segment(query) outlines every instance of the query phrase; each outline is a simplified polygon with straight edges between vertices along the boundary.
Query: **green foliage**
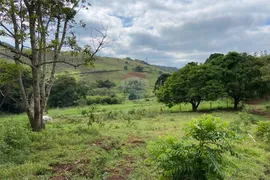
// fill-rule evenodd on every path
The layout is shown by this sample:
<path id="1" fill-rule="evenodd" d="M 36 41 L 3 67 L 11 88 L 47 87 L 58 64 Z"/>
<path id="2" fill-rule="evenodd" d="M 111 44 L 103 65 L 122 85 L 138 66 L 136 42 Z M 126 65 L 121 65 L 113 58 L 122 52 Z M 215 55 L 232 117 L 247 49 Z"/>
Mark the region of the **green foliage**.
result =
<path id="1" fill-rule="evenodd" d="M 120 104 L 122 103 L 122 99 L 118 97 L 101 96 L 100 96 L 88 96 L 87 99 L 87 105 L 96 104 Z"/>
<path id="2" fill-rule="evenodd" d="M 148 148 L 150 155 L 150 159 L 155 162 L 162 171 L 163 176 L 177 180 L 178 179 L 224 179 L 224 171 L 228 164 L 224 155 L 227 151 L 234 155 L 233 147 L 234 133 L 228 129 L 228 125 L 224 123 L 221 123 L 219 119 L 209 115 L 203 115 L 198 119 L 191 121 L 185 128 L 186 136 L 181 141 L 176 138 L 170 137 L 166 139 L 162 139 L 149 145 Z"/>
<path id="3" fill-rule="evenodd" d="M 230 123 L 230 128 L 235 132 L 240 135 L 245 135 L 249 134 L 249 133 L 251 129 L 252 124 L 258 123 L 257 122 L 257 121 L 252 114 L 250 114 L 246 112 L 239 112 L 237 117 Z"/>
<path id="4" fill-rule="evenodd" d="M 205 63 L 209 63 L 213 64 L 217 61 L 217 59 L 221 60 L 224 56 L 223 54 L 217 53 L 213 53 L 215 54 L 211 54 L 209 57 L 209 58 L 206 59 Z M 214 60 L 215 62 L 211 61 Z"/>
<path id="5" fill-rule="evenodd" d="M 85 84 L 81 82 L 77 82 L 75 78 L 68 75 L 61 75 L 55 80 L 53 88 L 52 88 L 50 97 L 48 101 L 48 105 L 51 107 L 67 107 L 77 105 L 77 101 L 82 98 L 86 98 L 86 96 L 88 89 Z"/>
<path id="6" fill-rule="evenodd" d="M 18 65 L 14 64 L 8 64 L 7 62 L 0 59 L 0 84 L 6 84 L 10 82 L 11 80 L 14 81 L 19 77 L 19 71 L 20 69 Z"/>
<path id="7" fill-rule="evenodd" d="M 192 104 L 193 111 L 196 111 L 202 100 L 215 100 L 223 96 L 223 87 L 221 82 L 220 84 L 220 74 L 217 68 L 213 67 L 208 64 L 199 65 L 196 63 L 189 63 L 178 71 L 172 74 L 165 82 L 164 86 L 162 86 L 156 94 L 159 101 L 164 103 L 168 106 L 171 107 L 176 104 L 184 102 Z"/>
<path id="8" fill-rule="evenodd" d="M 266 84 L 262 81 L 262 74 L 260 70 L 263 65 L 258 59 L 253 56 L 249 55 L 245 53 L 230 52 L 224 56 L 218 56 L 215 58 L 211 59 L 210 64 L 218 67 L 221 75 L 222 83 L 224 85 L 225 89 L 224 89 L 228 96 L 234 99 L 234 108 L 237 108 L 239 103 L 243 100 L 257 96 L 262 93 L 262 91 L 265 87 Z"/>
<path id="9" fill-rule="evenodd" d="M 133 69 L 135 72 L 143 72 L 144 71 L 144 67 L 139 65 L 137 66 Z"/>
<path id="10" fill-rule="evenodd" d="M 98 89 L 99 88 L 111 88 L 116 86 L 116 84 L 115 83 L 110 81 L 111 80 L 106 79 L 108 80 L 98 80 L 96 81 Z"/>
<path id="11" fill-rule="evenodd" d="M 31 75 L 29 69 L 26 69 L 18 66 L 14 64 L 7 64 L 7 63 L 0 60 L 0 72 L 1 70 L 0 77 L 0 110 L 4 112 L 13 113 L 20 113 L 24 111 L 24 105 L 20 96 L 20 92 L 18 80 L 20 71 L 21 71 L 22 75 L 22 80 L 24 84 L 26 92 L 26 93 L 29 97 L 32 91 L 31 87 L 32 83 L 32 80 Z"/>
<path id="12" fill-rule="evenodd" d="M 270 143 L 270 122 L 259 122 L 257 128 L 257 133 L 256 133 L 259 138 L 267 143 Z"/>
<path id="13" fill-rule="evenodd" d="M 127 71 L 128 70 L 128 66 L 124 66 L 124 70 Z"/>
<path id="14" fill-rule="evenodd" d="M 154 89 L 154 93 L 160 89 L 164 84 L 168 77 L 170 77 L 170 74 L 161 74 L 158 78 L 155 83 Z"/>
<path id="15" fill-rule="evenodd" d="M 132 91 L 129 95 L 128 99 L 130 100 L 134 100 L 138 99 L 138 96 L 133 92 Z"/>
<path id="16" fill-rule="evenodd" d="M 85 116 L 88 118 L 88 122 L 87 123 L 89 129 L 89 126 L 93 126 L 94 121 L 95 122 L 98 122 L 97 119 L 96 115 L 94 114 L 97 110 L 98 108 L 97 104 L 92 104 L 92 106 L 91 104 L 87 110 L 82 110 L 81 114 L 84 116 Z"/>
<path id="17" fill-rule="evenodd" d="M 0 164 L 6 163 L 8 162 L 19 163 L 19 164 L 24 162 L 29 158 L 27 158 L 30 152 L 31 142 L 31 133 L 29 128 L 23 123 L 19 123 L 15 121 L 11 120 L 9 121 L 5 121 L 0 124 Z"/>

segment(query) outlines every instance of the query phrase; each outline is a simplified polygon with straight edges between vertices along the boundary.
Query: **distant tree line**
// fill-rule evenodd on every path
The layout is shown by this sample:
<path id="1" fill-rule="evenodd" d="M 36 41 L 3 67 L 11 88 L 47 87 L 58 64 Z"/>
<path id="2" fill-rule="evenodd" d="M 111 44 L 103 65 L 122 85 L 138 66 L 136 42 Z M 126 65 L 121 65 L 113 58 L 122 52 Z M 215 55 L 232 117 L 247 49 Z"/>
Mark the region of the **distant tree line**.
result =
<path id="1" fill-rule="evenodd" d="M 169 75 L 161 75 L 157 81 L 155 87 L 155 91 L 159 102 L 162 102 L 171 107 L 176 104 L 183 103 L 191 103 L 193 111 L 196 111 L 202 101 L 215 100 L 226 97 L 232 98 L 234 102 L 234 108 L 237 109 L 240 102 L 255 97 L 263 96 L 269 92 L 270 88 L 270 60 L 269 56 L 257 57 L 244 53 L 230 52 L 226 55 L 220 54 L 213 54 L 206 60 L 204 64 L 200 64 L 193 62 L 187 64 L 187 65 L 175 72 L 170 77 L 166 77 Z"/>

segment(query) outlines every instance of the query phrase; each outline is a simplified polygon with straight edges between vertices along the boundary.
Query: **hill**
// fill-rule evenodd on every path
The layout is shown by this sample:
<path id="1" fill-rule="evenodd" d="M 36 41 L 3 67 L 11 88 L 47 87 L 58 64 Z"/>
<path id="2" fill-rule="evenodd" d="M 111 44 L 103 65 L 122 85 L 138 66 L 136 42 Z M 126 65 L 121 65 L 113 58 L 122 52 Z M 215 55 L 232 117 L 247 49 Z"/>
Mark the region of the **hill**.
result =
<path id="1" fill-rule="evenodd" d="M 83 80 L 89 83 L 96 82 L 96 80 L 104 80 L 108 79 L 113 82 L 118 86 L 119 86 L 125 81 L 127 77 L 130 78 L 140 78 L 147 81 L 147 89 L 152 92 L 155 82 L 159 76 L 163 73 L 170 73 L 177 70 L 177 68 L 167 67 L 163 66 L 151 65 L 144 61 L 136 59 L 134 60 L 130 58 L 118 58 L 104 57 L 98 56 L 93 63 L 93 66 L 82 66 L 75 68 L 66 64 L 58 64 L 57 67 L 56 75 L 65 74 L 67 73 L 73 76 L 77 79 Z M 1 60 L 6 57 L 0 55 Z M 67 54 L 63 56 L 68 56 Z M 13 61 L 8 61 L 11 62 Z"/>
<path id="2" fill-rule="evenodd" d="M 173 68 L 167 67 L 167 68 L 149 64 L 143 61 L 139 60 L 133 60 L 129 58 L 125 58 L 123 59 L 119 58 L 103 57 L 97 57 L 95 61 L 93 66 L 81 66 L 76 69 L 68 65 L 64 64 L 58 65 L 57 72 L 59 73 L 57 74 L 68 73 L 82 79 L 90 82 L 94 82 L 97 80 L 104 80 L 108 79 L 112 81 L 118 85 L 120 85 L 123 80 L 128 76 L 141 77 L 145 78 L 149 83 L 149 88 L 152 90 L 155 82 L 159 75 L 163 73 L 170 73 L 174 70 L 177 70 L 177 68 Z"/>

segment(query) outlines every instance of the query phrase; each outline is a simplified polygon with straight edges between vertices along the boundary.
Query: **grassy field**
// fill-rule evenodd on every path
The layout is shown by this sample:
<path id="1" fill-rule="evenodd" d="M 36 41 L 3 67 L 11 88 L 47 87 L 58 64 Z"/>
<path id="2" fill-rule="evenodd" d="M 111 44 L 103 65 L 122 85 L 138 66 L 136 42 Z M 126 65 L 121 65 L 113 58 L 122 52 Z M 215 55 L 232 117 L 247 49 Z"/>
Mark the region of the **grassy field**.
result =
<path id="1" fill-rule="evenodd" d="M 194 118 L 198 118 L 205 113 L 218 117 L 225 122 L 232 122 L 237 116 L 238 111 L 224 110 L 221 109 L 233 106 L 230 102 L 225 101 L 211 102 L 203 102 L 197 113 L 190 112 L 191 108 L 189 104 L 174 107 L 169 109 L 153 100 L 149 101 L 142 100 L 119 105 L 107 105 L 99 106 L 95 114 L 97 122 L 92 126 L 87 125 L 88 118 L 81 115 L 82 110 L 87 109 L 87 107 L 80 107 L 61 109 L 53 109 L 48 112 L 54 119 L 54 123 L 48 123 L 46 129 L 40 133 L 33 133 L 27 130 L 27 119 L 25 115 L 4 115 L 0 116 L 0 148 L 8 148 L 2 146 L 1 140 L 10 138 L 11 144 L 15 144 L 18 149 L 10 150 L 10 157 L 5 156 L 0 163 L 0 179 L 102 179 L 114 180 L 129 179 L 158 179 L 159 173 L 155 166 L 147 161 L 148 154 L 146 148 L 149 143 L 167 135 L 174 135 L 180 138 L 183 136 L 183 126 Z M 259 141 L 254 142 L 251 138 L 247 138 L 243 143 L 236 146 L 240 157 L 226 157 L 230 160 L 231 165 L 227 170 L 226 175 L 226 179 L 261 179 L 270 179 L 270 154 L 265 147 L 265 145 Z M 255 119 L 262 121 L 267 120 L 264 116 L 254 116 Z M 253 125 L 252 136 L 256 137 L 255 133 L 256 125 Z"/>

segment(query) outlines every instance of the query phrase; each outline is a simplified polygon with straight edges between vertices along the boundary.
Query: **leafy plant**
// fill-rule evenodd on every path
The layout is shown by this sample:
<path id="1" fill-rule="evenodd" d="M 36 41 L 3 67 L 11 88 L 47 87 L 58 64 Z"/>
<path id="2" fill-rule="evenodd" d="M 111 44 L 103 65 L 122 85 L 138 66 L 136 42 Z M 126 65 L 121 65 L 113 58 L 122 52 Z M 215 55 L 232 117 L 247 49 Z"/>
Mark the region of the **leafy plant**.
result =
<path id="1" fill-rule="evenodd" d="M 94 116 L 94 112 L 98 109 L 98 106 L 96 104 L 92 104 L 92 106 L 91 104 L 87 110 L 82 110 L 81 114 L 84 116 L 85 116 L 88 118 L 88 122 L 87 123 L 89 129 L 89 126 L 93 126 L 93 123 L 96 122 L 97 119 L 95 115 Z"/>
<path id="2" fill-rule="evenodd" d="M 237 117 L 231 122 L 229 127 L 239 135 L 243 138 L 243 136 L 249 135 L 252 139 L 254 138 L 250 135 L 251 125 L 256 123 L 257 121 L 254 117 L 254 116 L 248 113 L 244 112 L 239 112 Z"/>
<path id="3" fill-rule="evenodd" d="M 224 153 L 229 152 L 233 155 L 235 155 L 233 148 L 234 133 L 228 129 L 228 124 L 219 122 L 220 120 L 210 115 L 203 115 L 198 119 L 191 121 L 184 129 L 186 133 L 184 138 L 180 140 L 174 137 L 169 137 L 165 139 L 161 139 L 160 141 L 151 143 L 148 147 L 150 155 L 150 161 L 155 162 L 161 170 L 164 177 L 175 179 L 199 179 L 203 180 L 210 179 L 224 179 L 224 168 L 228 165 L 227 161 L 224 157 Z"/>
<path id="4" fill-rule="evenodd" d="M 257 136 L 263 140 L 264 141 L 270 143 L 270 122 L 259 122 L 257 128 Z"/>

